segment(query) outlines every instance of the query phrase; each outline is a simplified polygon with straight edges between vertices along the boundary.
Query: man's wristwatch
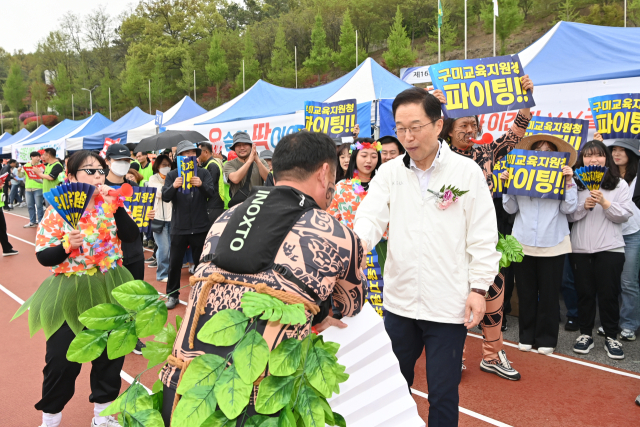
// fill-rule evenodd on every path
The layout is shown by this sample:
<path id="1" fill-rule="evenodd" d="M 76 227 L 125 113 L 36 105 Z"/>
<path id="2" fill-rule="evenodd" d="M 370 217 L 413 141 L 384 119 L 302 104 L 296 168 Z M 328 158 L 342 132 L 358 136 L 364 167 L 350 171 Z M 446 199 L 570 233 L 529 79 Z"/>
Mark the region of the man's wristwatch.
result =
<path id="1" fill-rule="evenodd" d="M 477 293 L 484 297 L 486 299 L 488 295 L 488 292 L 484 290 L 476 288 L 471 288 L 470 291 L 473 292 Z"/>

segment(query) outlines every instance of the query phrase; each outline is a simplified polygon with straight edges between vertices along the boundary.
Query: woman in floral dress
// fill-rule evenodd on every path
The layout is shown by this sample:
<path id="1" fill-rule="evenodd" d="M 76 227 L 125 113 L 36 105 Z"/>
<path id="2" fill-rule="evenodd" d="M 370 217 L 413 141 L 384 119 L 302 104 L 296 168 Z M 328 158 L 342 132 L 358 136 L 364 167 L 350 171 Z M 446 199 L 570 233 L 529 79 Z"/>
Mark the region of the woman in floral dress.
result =
<path id="1" fill-rule="evenodd" d="M 31 336 L 43 328 L 46 340 L 46 349 L 42 398 L 34 407 L 43 413 L 43 427 L 59 427 L 61 420 L 62 410 L 75 393 L 75 381 L 81 370 L 81 364 L 69 361 L 67 355 L 71 342 L 85 328 L 79 320 L 81 313 L 101 303 L 116 303 L 111 294 L 113 288 L 134 279 L 122 264 L 121 241 L 129 242 L 139 238 L 138 227 L 123 206 L 124 197 L 115 198 L 108 195 L 110 188 L 104 185 L 106 170 L 105 161 L 95 153 L 85 150 L 75 153 L 70 159 L 68 165 L 68 176 L 71 183 L 76 182 L 97 186 L 75 230 L 69 226 L 52 206 L 47 209 L 39 226 L 36 239 L 36 255 L 39 263 L 51 269 L 52 274 L 23 305 L 14 318 L 29 310 L 29 327 Z M 117 422 L 110 417 L 103 417 L 99 415 L 119 394 L 121 383 L 120 374 L 124 361 L 124 356 L 110 361 L 106 350 L 92 364 L 90 401 L 94 403 L 94 416 L 91 427 L 117 427 Z"/>

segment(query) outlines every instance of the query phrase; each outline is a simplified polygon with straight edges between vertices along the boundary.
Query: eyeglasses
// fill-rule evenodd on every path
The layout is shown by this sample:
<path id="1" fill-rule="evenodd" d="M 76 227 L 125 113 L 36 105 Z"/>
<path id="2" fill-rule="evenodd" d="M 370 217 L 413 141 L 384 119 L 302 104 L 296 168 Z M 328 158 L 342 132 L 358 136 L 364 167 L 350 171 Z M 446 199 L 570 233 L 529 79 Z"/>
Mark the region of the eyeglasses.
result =
<path id="1" fill-rule="evenodd" d="M 81 169 L 78 171 L 84 171 L 87 175 L 92 176 L 97 172 L 100 175 L 106 175 L 106 173 L 105 169 L 101 169 L 94 168 L 96 169 L 92 169 L 86 168 L 88 169 Z"/>
<path id="2" fill-rule="evenodd" d="M 410 131 L 412 135 L 418 135 L 422 130 L 422 128 L 439 120 L 441 119 L 437 119 L 433 121 L 426 124 L 422 125 L 411 126 L 410 128 L 395 128 L 393 129 L 397 136 L 404 136 L 407 131 Z"/>

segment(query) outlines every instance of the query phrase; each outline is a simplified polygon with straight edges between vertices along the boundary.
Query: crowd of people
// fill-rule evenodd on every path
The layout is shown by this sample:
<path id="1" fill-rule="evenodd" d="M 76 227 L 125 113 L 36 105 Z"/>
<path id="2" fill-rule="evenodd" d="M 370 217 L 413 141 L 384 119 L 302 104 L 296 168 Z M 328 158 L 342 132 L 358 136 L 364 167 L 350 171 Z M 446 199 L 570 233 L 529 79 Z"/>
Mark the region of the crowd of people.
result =
<path id="1" fill-rule="evenodd" d="M 358 314 L 364 300 L 378 307 L 407 385 L 413 385 L 415 362 L 425 349 L 430 403 L 429 426 L 458 424 L 458 386 L 466 363 L 465 340 L 468 330 L 479 326 L 484 337 L 479 369 L 508 380 L 519 380 L 522 375 L 511 366 L 502 343 L 514 287 L 519 301 L 519 350 L 552 354 L 558 345 L 560 311 L 559 296 L 563 295 L 567 319 L 565 330 L 579 332 L 573 350 L 582 355 L 592 351 L 597 305 L 602 325 L 595 332 L 605 337 L 604 351 L 611 359 L 624 359 L 622 341 L 634 341 L 640 324 L 640 188 L 636 189 L 640 148 L 639 140 L 617 140 L 605 145 L 598 134 L 577 151 L 561 138 L 543 134 L 524 136 L 532 115 L 528 108 L 520 110 L 508 132 L 486 145 L 474 142 L 483 132 L 478 116 L 443 120 L 444 93 L 413 88 L 398 94 L 392 105 L 396 133 L 375 139 L 357 137 L 347 144 L 305 131 L 284 137 L 273 150 L 259 151 L 247 132 L 236 132 L 227 158 L 208 142 L 183 141 L 153 157 L 121 144 L 109 145 L 103 158 L 95 152 L 79 151 L 62 162 L 53 148 L 31 153 L 31 165 L 38 178 L 32 180 L 15 160 L 9 160 L 0 171 L 8 174 L 0 204 L 6 210 L 26 205 L 30 216 L 25 228 L 39 227 L 36 251 L 39 262 L 55 274 L 79 272 L 78 265 L 98 269 L 103 284 L 118 270 L 118 282 L 144 279 L 145 267 L 156 268 L 156 281 L 166 283 L 166 307 L 173 310 L 179 302 L 182 268 L 202 278 L 217 272 L 231 280 L 256 275 L 275 288 L 311 297 L 319 306 L 331 302 L 324 315 L 313 320 L 319 332 L 330 325 L 344 327 L 340 317 Z M 569 160 L 562 170 L 565 179 L 564 200 L 508 195 L 492 197 L 494 167 L 514 149 L 569 153 Z M 43 412 L 44 427 L 58 427 L 63 406 L 72 398 L 77 366 L 63 357 L 79 324 L 77 320 L 63 317 L 64 325 L 29 324 L 31 328 L 43 327 L 48 339 L 43 398 L 35 407 Z M 45 204 L 43 195 L 64 181 L 89 183 L 97 187 L 80 230 L 64 234 L 60 217 Z M 126 184 L 156 188 L 150 231 L 142 233 L 108 191 Z M 115 420 L 98 415 L 118 394 L 119 384 L 112 378 L 123 364 L 105 359 L 93 365 L 97 382 L 91 381 L 95 408 L 94 426 L 115 426 Z M 512 235 L 523 245 L 523 261 L 499 269 L 498 233 Z M 589 191 L 574 175 L 574 170 L 591 164 L 609 168 L 600 189 Z M 371 288 L 361 270 L 370 251 L 376 254 L 385 291 Z M 189 183 L 194 190 L 185 194 L 176 162 L 178 156 L 196 156 L 198 169 Z M 165 407 L 171 407 L 181 368 L 167 364 L 161 375 L 165 388 Z M 104 254 L 77 251 L 86 245 L 87 232 L 103 226 L 107 228 Z M 0 239 L 4 256 L 19 254 L 8 241 L 5 219 L 0 209 Z M 247 216 L 258 191 L 268 196 L 255 219 L 258 229 Z M 193 345 L 183 340 L 174 347 L 176 357 L 194 358 Z M 329 265 L 318 264 L 316 252 L 328 247 L 331 241 L 341 252 L 328 252 Z M 243 291 L 218 296 L 228 307 L 236 306 Z M 201 287 L 193 287 L 187 311 L 195 309 Z M 521 87 L 533 92 L 533 82 L 524 75 Z M 440 188 L 456 189 L 446 201 Z M 215 248 L 231 244 L 233 256 Z M 277 336 L 272 324 L 261 333 Z M 243 243 L 235 250 L 231 233 Z M 145 259 L 144 248 L 153 250 L 153 256 Z M 140 354 L 144 345 L 140 340 L 134 352 Z M 504 170 L 499 179 L 509 180 L 509 173 Z"/>

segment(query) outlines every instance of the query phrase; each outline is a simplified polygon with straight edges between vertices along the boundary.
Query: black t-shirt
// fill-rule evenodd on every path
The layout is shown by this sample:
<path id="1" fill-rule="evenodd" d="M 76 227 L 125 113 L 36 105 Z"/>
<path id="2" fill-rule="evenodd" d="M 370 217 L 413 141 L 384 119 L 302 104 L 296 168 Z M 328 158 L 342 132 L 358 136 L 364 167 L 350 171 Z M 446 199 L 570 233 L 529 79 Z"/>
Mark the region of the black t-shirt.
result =
<path id="1" fill-rule="evenodd" d="M 63 168 L 61 164 L 59 162 L 55 164 L 54 164 L 49 175 L 53 180 L 57 179 L 58 175 L 63 172 Z"/>
<path id="2" fill-rule="evenodd" d="M 133 242 L 129 243 L 122 241 L 121 246 L 123 253 L 123 264 L 126 268 L 126 266 L 142 260 L 144 260 L 144 252 L 142 244 L 142 237 L 140 234 L 140 238 L 134 240 Z M 133 186 L 138 186 L 138 184 L 132 181 L 124 179 L 124 182 L 119 183 L 115 183 L 111 182 L 107 179 L 105 179 L 105 185 L 111 187 L 118 188 L 125 182 Z"/>

